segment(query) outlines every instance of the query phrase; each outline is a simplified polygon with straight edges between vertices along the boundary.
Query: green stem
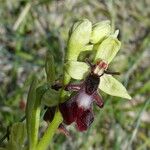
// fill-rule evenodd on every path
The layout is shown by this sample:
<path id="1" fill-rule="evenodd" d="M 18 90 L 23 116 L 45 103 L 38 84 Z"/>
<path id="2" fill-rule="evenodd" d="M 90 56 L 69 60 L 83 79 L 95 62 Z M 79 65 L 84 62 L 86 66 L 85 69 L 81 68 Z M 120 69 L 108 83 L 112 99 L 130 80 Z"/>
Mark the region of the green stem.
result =
<path id="1" fill-rule="evenodd" d="M 51 141 L 53 136 L 58 128 L 60 124 L 63 120 L 63 119 L 60 112 L 58 111 L 56 111 L 55 114 L 53 121 L 50 123 L 46 131 L 43 136 L 39 142 L 36 147 L 36 150 L 47 150 L 48 147 Z"/>
<path id="2" fill-rule="evenodd" d="M 63 84 L 64 86 L 68 84 L 69 84 L 69 83 L 71 79 L 71 78 L 67 73 L 65 68 L 64 67 L 63 78 Z M 65 98 L 67 94 L 67 92 L 63 89 L 61 89 L 60 97 L 60 101 L 61 103 L 64 102 Z"/>
<path id="3" fill-rule="evenodd" d="M 31 150 L 34 150 L 37 144 L 38 140 L 38 136 L 39 126 L 40 119 L 41 105 L 40 107 L 41 103 L 41 99 L 38 97 L 37 97 L 34 108 L 33 107 L 33 111 L 31 117 L 32 118 L 31 125 L 31 133 L 32 139 L 31 143 L 32 141 L 32 146 Z"/>

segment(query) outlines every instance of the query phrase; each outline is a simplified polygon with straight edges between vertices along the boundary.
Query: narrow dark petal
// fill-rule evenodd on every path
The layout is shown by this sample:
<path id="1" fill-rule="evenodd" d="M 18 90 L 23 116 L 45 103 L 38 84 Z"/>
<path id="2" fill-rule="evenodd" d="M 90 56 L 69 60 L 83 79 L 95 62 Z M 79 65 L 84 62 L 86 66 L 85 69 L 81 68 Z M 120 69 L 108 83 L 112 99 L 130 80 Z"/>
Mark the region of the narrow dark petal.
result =
<path id="1" fill-rule="evenodd" d="M 74 98 L 74 96 L 72 99 L 65 102 L 59 105 L 60 110 L 62 114 L 64 121 L 65 124 L 69 125 L 75 121 L 77 116 L 77 104 Z"/>
<path id="2" fill-rule="evenodd" d="M 78 110 L 78 114 L 76 122 L 77 124 L 77 129 L 82 132 L 83 131 L 87 130 L 88 128 L 88 126 L 89 128 L 91 124 L 94 120 L 94 116 L 92 110 L 88 109 L 89 110 L 84 110 L 81 108 L 79 109 Z"/>
<path id="3" fill-rule="evenodd" d="M 97 105 L 101 108 L 104 106 L 104 102 L 103 102 L 102 98 L 98 92 L 97 91 L 93 94 L 93 98 Z"/>

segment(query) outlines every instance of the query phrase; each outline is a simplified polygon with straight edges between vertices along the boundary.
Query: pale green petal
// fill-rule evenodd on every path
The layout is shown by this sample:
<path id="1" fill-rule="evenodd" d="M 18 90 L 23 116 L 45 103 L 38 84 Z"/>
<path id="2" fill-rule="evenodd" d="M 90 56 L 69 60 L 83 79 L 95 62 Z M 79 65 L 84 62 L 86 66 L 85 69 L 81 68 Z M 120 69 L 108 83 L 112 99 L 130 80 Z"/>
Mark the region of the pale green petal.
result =
<path id="1" fill-rule="evenodd" d="M 71 78 L 79 80 L 83 79 L 86 72 L 87 74 L 89 67 L 86 63 L 82 62 L 74 61 L 68 61 L 65 65 L 65 70 L 71 77 Z"/>
<path id="2" fill-rule="evenodd" d="M 126 89 L 122 84 L 123 83 L 121 83 L 117 80 L 111 75 L 104 74 L 101 78 L 100 76 L 100 80 L 99 89 L 108 94 L 114 96 L 123 97 L 121 98 L 131 99 L 131 97 L 128 93 Z"/>
<path id="3" fill-rule="evenodd" d="M 116 38 L 112 36 L 110 36 L 102 42 L 99 46 L 97 50 L 96 56 L 95 57 L 95 61 L 99 59 L 105 60 L 107 63 L 110 63 L 116 55 L 119 50 L 121 46 L 121 42 Z"/>

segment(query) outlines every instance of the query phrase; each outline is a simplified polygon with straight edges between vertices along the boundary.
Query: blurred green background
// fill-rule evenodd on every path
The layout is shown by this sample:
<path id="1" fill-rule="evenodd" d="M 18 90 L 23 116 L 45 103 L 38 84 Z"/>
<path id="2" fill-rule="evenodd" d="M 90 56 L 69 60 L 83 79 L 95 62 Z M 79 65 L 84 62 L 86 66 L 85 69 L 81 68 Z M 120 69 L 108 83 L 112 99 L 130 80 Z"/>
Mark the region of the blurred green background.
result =
<path id="1" fill-rule="evenodd" d="M 98 150 L 102 149 L 107 150 L 111 149 L 116 150 L 125 150 L 129 149 L 138 150 L 146 150 L 150 149 L 150 66 L 150 0 L 35 0 L 31 1 L 27 0 L 0 0 L 0 138 L 5 134 L 8 126 L 15 122 L 19 121 L 25 113 L 23 105 L 27 98 L 27 94 L 30 83 L 31 76 L 36 73 L 41 79 L 45 79 L 44 68 L 44 64 L 46 51 L 50 50 L 54 56 L 56 64 L 56 69 L 59 77 L 62 72 L 62 64 L 66 48 L 66 45 L 69 29 L 74 21 L 79 19 L 86 18 L 94 23 L 103 20 L 108 19 L 112 21 L 113 27 L 120 30 L 119 38 L 122 43 L 121 49 L 110 67 L 113 70 L 121 72 L 119 79 L 126 87 L 133 98 L 131 101 L 107 95 L 101 92 L 106 105 L 101 110 L 95 106 L 94 108 L 95 116 L 95 120 L 90 129 L 84 133 L 77 132 L 74 126 L 67 127 L 73 136 L 73 140 L 70 139 L 59 133 L 55 135 L 53 141 L 50 145 L 50 150 Z M 41 126 L 46 126 L 43 121 Z"/>

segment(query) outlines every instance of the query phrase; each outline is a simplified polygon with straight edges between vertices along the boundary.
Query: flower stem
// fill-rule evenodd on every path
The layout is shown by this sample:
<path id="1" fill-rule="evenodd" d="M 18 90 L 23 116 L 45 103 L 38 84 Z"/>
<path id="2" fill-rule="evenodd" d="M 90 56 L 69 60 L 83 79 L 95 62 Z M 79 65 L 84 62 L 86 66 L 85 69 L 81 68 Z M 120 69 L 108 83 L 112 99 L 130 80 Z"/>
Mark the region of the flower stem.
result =
<path id="1" fill-rule="evenodd" d="M 48 147 L 52 139 L 52 138 L 60 124 L 63 120 L 63 119 L 60 112 L 59 111 L 58 109 L 55 113 L 54 119 L 53 120 L 49 125 L 46 131 L 43 136 L 39 142 L 36 147 L 36 150 L 47 150 Z"/>

